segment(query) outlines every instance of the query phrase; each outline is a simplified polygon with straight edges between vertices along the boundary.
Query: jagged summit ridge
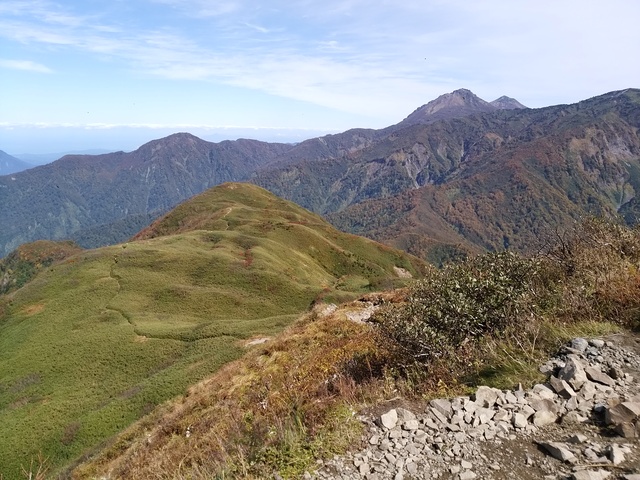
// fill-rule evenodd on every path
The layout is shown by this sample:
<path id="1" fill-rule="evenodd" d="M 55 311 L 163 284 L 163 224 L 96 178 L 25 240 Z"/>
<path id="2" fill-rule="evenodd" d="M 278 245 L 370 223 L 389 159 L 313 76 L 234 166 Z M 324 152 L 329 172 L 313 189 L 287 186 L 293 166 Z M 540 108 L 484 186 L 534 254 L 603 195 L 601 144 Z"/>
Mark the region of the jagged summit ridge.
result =
<path id="1" fill-rule="evenodd" d="M 398 125 L 405 126 L 416 124 L 428 124 L 439 120 L 443 120 L 504 109 L 510 109 L 527 108 L 516 100 L 507 96 L 503 96 L 497 99 L 492 102 L 488 102 L 482 99 L 469 90 L 462 88 L 449 93 L 444 94 L 417 109 Z"/>

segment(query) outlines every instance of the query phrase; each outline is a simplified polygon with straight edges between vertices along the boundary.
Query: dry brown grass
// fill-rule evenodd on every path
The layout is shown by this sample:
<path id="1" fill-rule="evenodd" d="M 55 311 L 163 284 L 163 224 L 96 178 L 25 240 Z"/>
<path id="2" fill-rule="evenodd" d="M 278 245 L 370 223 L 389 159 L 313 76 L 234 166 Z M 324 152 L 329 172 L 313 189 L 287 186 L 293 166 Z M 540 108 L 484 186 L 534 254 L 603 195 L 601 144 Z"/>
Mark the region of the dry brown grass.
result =
<path id="1" fill-rule="evenodd" d="M 185 397 L 164 407 L 128 430 L 91 462 L 76 469 L 74 478 L 83 478 L 108 474 L 113 478 L 214 478 L 225 475 L 260 478 L 276 469 L 286 477 L 302 473 L 315 458 L 343 451 L 360 438 L 360 426 L 350 406 L 357 407 L 385 394 L 381 373 L 381 352 L 374 340 L 371 326 L 348 321 L 338 312 L 321 319 L 313 312 L 273 340 L 254 347 L 245 357 L 222 368 L 216 375 L 192 387 Z"/>

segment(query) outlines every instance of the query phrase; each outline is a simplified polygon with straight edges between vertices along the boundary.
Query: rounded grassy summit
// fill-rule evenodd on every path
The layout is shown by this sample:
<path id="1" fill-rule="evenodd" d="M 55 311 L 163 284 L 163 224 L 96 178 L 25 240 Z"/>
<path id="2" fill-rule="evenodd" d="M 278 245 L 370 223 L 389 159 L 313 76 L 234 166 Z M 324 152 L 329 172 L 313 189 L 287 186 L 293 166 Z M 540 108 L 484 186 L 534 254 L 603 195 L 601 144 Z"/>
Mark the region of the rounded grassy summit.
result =
<path id="1" fill-rule="evenodd" d="M 30 282 L 11 294 L 0 296 L 0 448 L 0 464 L 5 478 L 15 478 L 39 453 L 48 458 L 52 473 L 59 473 L 162 402 L 174 396 L 242 354 L 244 340 L 276 334 L 317 301 L 343 301 L 365 292 L 401 284 L 407 272 L 417 276 L 426 267 L 419 259 L 366 239 L 339 232 L 319 217 L 254 185 L 228 183 L 214 188 L 182 204 L 124 244 L 92 250 L 81 251 L 41 270 Z"/>

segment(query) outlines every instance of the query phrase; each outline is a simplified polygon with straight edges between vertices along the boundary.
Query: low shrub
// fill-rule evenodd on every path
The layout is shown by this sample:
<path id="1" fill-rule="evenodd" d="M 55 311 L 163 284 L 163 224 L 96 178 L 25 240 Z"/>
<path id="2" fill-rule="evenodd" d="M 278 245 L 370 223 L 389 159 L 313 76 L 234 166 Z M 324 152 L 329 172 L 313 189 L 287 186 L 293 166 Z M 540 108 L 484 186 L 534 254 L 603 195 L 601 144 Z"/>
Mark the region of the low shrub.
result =
<path id="1" fill-rule="evenodd" d="M 400 359 L 406 363 L 427 363 L 445 357 L 461 355 L 461 347 L 486 335 L 499 335 L 523 319 L 540 313 L 543 297 L 548 296 L 551 290 L 548 285 L 542 285 L 543 261 L 523 258 L 509 252 L 493 254 L 486 254 L 464 262 L 448 266 L 431 274 L 411 287 L 405 303 L 382 308 L 375 317 L 384 338 L 391 340 Z"/>

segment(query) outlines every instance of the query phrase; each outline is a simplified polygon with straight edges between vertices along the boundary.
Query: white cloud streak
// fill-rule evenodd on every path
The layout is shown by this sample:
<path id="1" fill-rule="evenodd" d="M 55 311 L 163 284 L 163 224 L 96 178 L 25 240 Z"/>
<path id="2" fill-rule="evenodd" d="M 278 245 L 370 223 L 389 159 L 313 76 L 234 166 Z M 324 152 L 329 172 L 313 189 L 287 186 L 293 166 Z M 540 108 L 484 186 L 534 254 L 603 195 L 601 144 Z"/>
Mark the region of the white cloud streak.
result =
<path id="1" fill-rule="evenodd" d="M 554 96 L 573 101 L 604 91 L 612 86 L 629 87 L 630 79 L 640 79 L 640 63 L 629 61 L 628 48 L 640 45 L 640 36 L 635 24 L 640 15 L 640 3 L 612 0 L 605 6 L 594 0 L 569 0 L 544 6 L 537 2 L 411 0 L 404 2 L 349 0 L 305 0 L 260 2 L 244 0 L 212 2 L 207 0 L 149 0 L 152 8 L 172 8 L 178 17 L 187 19 L 193 31 L 178 22 L 153 28 L 127 25 L 118 20 L 75 14 L 45 0 L 8 0 L 0 5 L 0 36 L 22 44 L 93 53 L 128 62 L 130 70 L 174 80 L 207 80 L 247 88 L 349 112 L 381 117 L 410 112 L 421 98 L 425 101 L 454 88 L 466 87 L 492 99 L 505 93 L 537 106 Z M 30 63 L 32 71 L 44 71 L 47 67 Z"/>
<path id="2" fill-rule="evenodd" d="M 33 72 L 40 73 L 52 73 L 53 71 L 49 68 L 44 65 L 32 61 L 26 60 L 16 60 L 0 59 L 0 68 Z"/>

